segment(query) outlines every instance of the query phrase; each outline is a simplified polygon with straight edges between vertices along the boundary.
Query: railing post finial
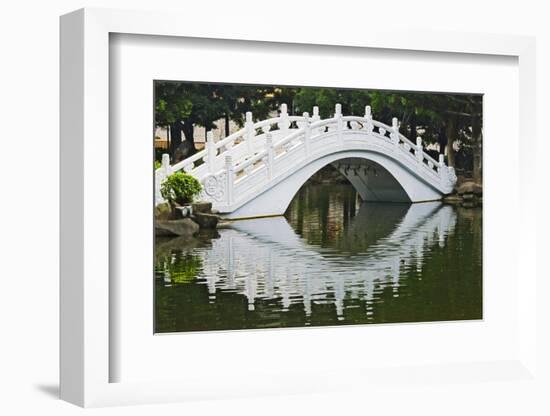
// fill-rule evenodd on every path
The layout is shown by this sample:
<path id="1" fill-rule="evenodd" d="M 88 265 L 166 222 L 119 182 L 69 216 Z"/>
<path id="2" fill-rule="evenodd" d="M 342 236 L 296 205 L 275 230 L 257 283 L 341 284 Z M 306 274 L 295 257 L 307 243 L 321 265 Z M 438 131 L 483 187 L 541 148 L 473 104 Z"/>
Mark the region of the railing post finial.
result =
<path id="1" fill-rule="evenodd" d="M 372 118 L 371 106 L 370 105 L 366 105 L 368 106 L 365 106 L 365 118 Z"/>
<path id="2" fill-rule="evenodd" d="M 364 117 L 366 120 L 366 122 L 363 128 L 369 133 L 373 133 L 374 127 L 372 120 L 372 116 L 371 107 L 372 106 L 369 105 L 365 106 L 365 113 Z"/>
<path id="3" fill-rule="evenodd" d="M 289 116 L 287 110 L 287 105 L 286 103 L 282 103 L 280 109 L 280 117 L 279 115 L 280 120 L 277 124 L 280 130 L 286 131 L 290 126 Z"/>
<path id="4" fill-rule="evenodd" d="M 399 123 L 397 117 L 393 117 L 392 120 L 392 131 L 390 135 L 391 138 L 393 143 L 396 145 L 400 144 L 399 143 Z"/>
<path id="5" fill-rule="evenodd" d="M 254 125 L 254 123 L 252 117 L 252 112 L 249 111 L 245 113 L 245 130 L 246 128 L 245 136 L 245 140 L 247 148 L 248 154 L 251 155 L 253 151 L 252 146 L 252 140 L 255 134 Z"/>
<path id="6" fill-rule="evenodd" d="M 161 164 L 166 174 L 168 174 L 170 167 L 170 156 L 168 153 L 164 153 L 163 155 L 162 153 L 162 160 Z"/>
<path id="7" fill-rule="evenodd" d="M 334 116 L 337 120 L 337 124 L 336 129 L 337 129 L 338 141 L 343 144 L 344 143 L 342 131 L 344 129 L 344 125 L 342 113 L 342 107 L 340 103 L 335 104 L 335 112 Z"/>
<path id="8" fill-rule="evenodd" d="M 313 114 L 311 118 L 311 122 L 314 123 L 320 120 L 319 109 L 319 107 L 318 106 L 314 106 L 313 109 Z M 316 129 L 314 129 L 312 133 L 314 136 L 319 134 L 321 133 L 321 129 L 318 128 Z M 324 128 L 322 129 L 323 131 L 324 129 Z"/>
<path id="9" fill-rule="evenodd" d="M 422 163 L 423 159 L 423 152 L 422 143 L 422 139 L 419 135 L 416 139 L 416 143 L 415 156 L 416 156 L 419 163 Z"/>
<path id="10" fill-rule="evenodd" d="M 446 186 L 449 182 L 449 172 L 452 168 L 445 166 L 444 159 L 444 154 L 439 154 L 439 163 L 438 172 L 439 172 L 442 183 Z"/>

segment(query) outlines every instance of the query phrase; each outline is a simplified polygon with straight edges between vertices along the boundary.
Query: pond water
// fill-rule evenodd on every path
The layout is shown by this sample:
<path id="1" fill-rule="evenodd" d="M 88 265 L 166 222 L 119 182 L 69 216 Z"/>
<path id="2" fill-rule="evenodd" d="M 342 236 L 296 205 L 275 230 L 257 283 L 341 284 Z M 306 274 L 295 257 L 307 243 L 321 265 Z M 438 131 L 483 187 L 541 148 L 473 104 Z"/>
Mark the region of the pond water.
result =
<path id="1" fill-rule="evenodd" d="M 415 204 L 377 203 L 361 203 L 351 185 L 305 185 L 296 196 L 284 216 L 238 221 L 209 235 L 202 235 L 191 241 L 179 239 L 156 239 L 155 294 L 155 332 L 169 332 L 266 328 L 482 319 L 482 212 L 480 208 L 466 209 L 434 202 Z"/>

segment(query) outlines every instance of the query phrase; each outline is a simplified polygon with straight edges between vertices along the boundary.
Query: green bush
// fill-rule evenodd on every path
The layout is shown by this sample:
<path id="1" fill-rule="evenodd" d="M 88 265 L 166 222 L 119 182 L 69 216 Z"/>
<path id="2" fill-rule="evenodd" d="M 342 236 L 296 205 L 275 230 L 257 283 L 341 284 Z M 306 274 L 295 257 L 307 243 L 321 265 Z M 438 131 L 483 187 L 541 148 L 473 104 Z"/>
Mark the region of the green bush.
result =
<path id="1" fill-rule="evenodd" d="M 162 168 L 162 165 L 160 161 L 155 160 L 154 163 L 154 169 L 156 170 L 160 168 L 161 166 Z"/>
<path id="2" fill-rule="evenodd" d="M 161 196 L 172 205 L 177 204 L 182 205 L 188 203 L 193 202 L 193 198 L 201 192 L 202 187 L 198 180 L 192 176 L 182 172 L 176 172 L 168 177 L 161 185 Z"/>

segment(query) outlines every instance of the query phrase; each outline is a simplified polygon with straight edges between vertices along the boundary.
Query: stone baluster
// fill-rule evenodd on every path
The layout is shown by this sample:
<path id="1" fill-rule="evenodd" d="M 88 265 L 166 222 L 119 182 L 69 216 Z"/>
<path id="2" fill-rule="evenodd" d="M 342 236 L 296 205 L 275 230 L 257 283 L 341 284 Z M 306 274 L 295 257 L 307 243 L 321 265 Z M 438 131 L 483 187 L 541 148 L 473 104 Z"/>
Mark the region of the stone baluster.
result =
<path id="1" fill-rule="evenodd" d="M 390 137 L 393 143 L 397 146 L 399 143 L 399 123 L 397 118 L 393 116 L 392 121 L 392 130 L 390 134 Z"/>
<path id="2" fill-rule="evenodd" d="M 303 125 L 304 131 L 304 144 L 306 157 L 310 156 L 310 147 L 311 131 L 309 119 L 309 113 L 304 111 L 303 116 L 305 121 L 304 127 Z"/>
<path id="3" fill-rule="evenodd" d="M 234 174 L 234 170 L 232 156 L 227 154 L 225 158 L 226 172 L 226 197 L 227 205 L 231 205 L 233 202 L 233 196 Z"/>
<path id="4" fill-rule="evenodd" d="M 267 132 L 266 136 L 265 145 L 267 153 L 267 158 L 266 162 L 267 172 L 268 181 L 271 181 L 273 177 L 274 151 L 272 134 Z"/>
<path id="5" fill-rule="evenodd" d="M 286 136 L 287 132 L 288 128 L 289 130 L 290 124 L 289 117 L 287 109 L 287 104 L 283 103 L 280 108 L 280 120 L 277 124 L 279 129 L 283 132 L 282 137 Z"/>
<path id="6" fill-rule="evenodd" d="M 371 107 L 367 105 L 365 108 L 365 114 L 364 116 L 366 120 L 365 126 L 364 124 L 363 129 L 367 131 L 369 134 L 373 132 L 374 126 L 372 120 L 372 116 Z"/>
<path id="7" fill-rule="evenodd" d="M 254 123 L 252 119 L 252 113 L 250 112 L 246 112 L 245 117 L 245 140 L 247 148 L 248 156 L 252 156 L 253 152 L 252 140 L 255 135 Z"/>
<path id="8" fill-rule="evenodd" d="M 165 177 L 169 176 L 171 173 L 170 159 L 170 155 L 166 153 L 165 152 L 162 156 L 161 166 L 164 173 Z"/>
<path id="9" fill-rule="evenodd" d="M 212 131 L 208 131 L 206 137 L 206 146 L 207 158 L 208 170 L 210 173 L 214 173 L 216 171 L 215 166 L 216 148 L 214 140 L 213 132 Z"/>
<path id="10" fill-rule="evenodd" d="M 419 163 L 422 163 L 423 161 L 423 154 L 422 139 L 421 137 L 417 137 L 416 142 L 415 155 Z"/>
<path id="11" fill-rule="evenodd" d="M 337 122 L 337 128 L 338 142 L 343 143 L 343 133 L 342 135 L 343 127 L 342 108 L 340 103 L 335 104 L 335 111 L 334 118 L 336 118 Z"/>
<path id="12" fill-rule="evenodd" d="M 416 138 L 415 155 L 419 163 L 422 163 L 424 158 L 423 146 L 423 142 L 421 137 L 418 137 Z"/>
<path id="13" fill-rule="evenodd" d="M 318 106 L 314 106 L 313 109 L 313 114 L 311 118 L 311 123 L 316 123 L 314 122 L 320 121 L 319 108 Z M 319 128 L 317 128 L 312 132 L 312 136 L 315 136 L 321 134 L 323 129 Z"/>
<path id="14" fill-rule="evenodd" d="M 443 154 L 439 154 L 438 167 L 438 171 L 440 175 L 441 181 L 445 184 L 448 180 L 448 171 L 447 167 L 444 162 L 444 156 Z"/>
<path id="15" fill-rule="evenodd" d="M 162 182 L 170 175 L 172 170 L 170 164 L 170 158 L 169 154 L 164 153 L 162 156 L 161 164 L 161 168 L 155 171 L 155 198 L 157 204 L 165 201 L 164 200 L 161 194 L 161 190 Z"/>

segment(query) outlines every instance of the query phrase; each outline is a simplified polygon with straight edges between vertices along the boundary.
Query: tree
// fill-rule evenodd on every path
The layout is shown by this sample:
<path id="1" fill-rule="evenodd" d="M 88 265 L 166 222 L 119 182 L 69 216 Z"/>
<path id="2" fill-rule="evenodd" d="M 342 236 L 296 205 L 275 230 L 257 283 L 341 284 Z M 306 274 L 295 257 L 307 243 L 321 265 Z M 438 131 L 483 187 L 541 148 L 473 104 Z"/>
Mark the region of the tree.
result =
<path id="1" fill-rule="evenodd" d="M 165 127 L 169 133 L 169 147 L 170 153 L 173 157 L 177 148 L 181 143 L 181 133 L 182 129 L 181 122 L 190 115 L 193 107 L 192 97 L 183 90 L 181 83 L 160 81 L 155 83 L 155 127 Z"/>
<path id="2" fill-rule="evenodd" d="M 210 131 L 216 127 L 214 123 L 220 119 L 225 119 L 225 136 L 229 131 L 229 121 L 233 120 L 239 125 L 244 125 L 246 111 L 252 111 L 256 119 L 266 118 L 276 106 L 277 101 L 274 86 L 251 86 L 232 84 L 217 84 L 174 82 L 162 82 L 155 83 L 155 126 L 167 127 L 170 134 L 170 154 L 173 162 L 176 162 L 195 153 L 197 150 L 194 145 L 194 126 L 201 126 Z M 186 139 L 182 141 L 182 132 Z"/>

